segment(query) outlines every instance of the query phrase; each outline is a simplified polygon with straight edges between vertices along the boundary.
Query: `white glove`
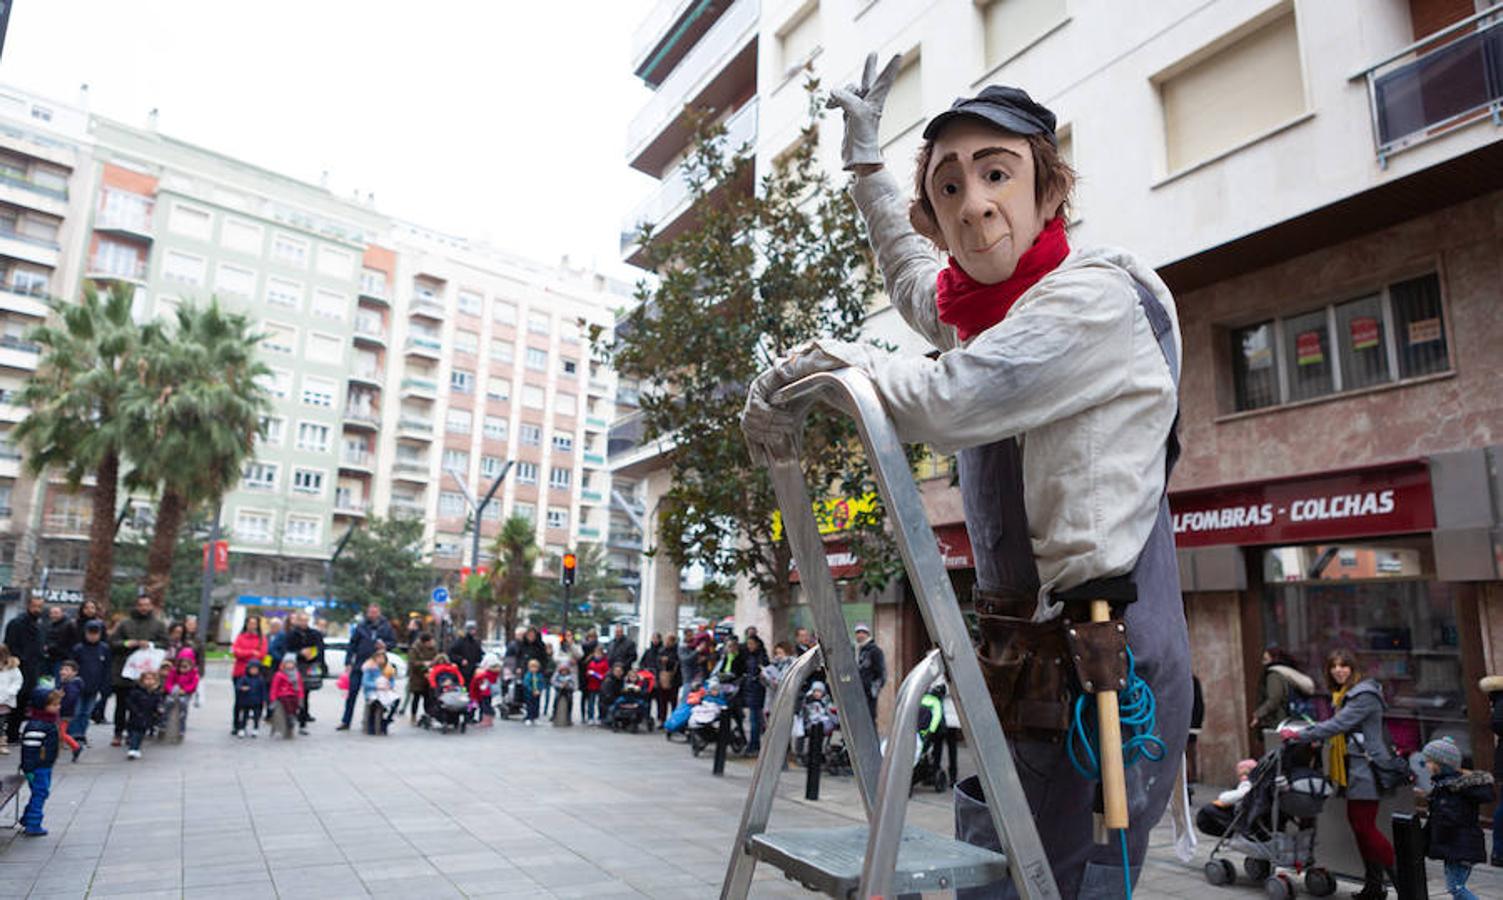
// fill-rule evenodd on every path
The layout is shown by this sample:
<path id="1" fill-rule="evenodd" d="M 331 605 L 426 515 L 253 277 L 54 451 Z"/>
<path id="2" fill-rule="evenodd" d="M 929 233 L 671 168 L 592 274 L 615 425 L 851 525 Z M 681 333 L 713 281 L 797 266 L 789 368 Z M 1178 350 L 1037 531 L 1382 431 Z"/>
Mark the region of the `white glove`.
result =
<path id="1" fill-rule="evenodd" d="M 852 85 L 832 90 L 826 104 L 827 108 L 840 108 L 844 115 L 844 133 L 842 143 L 842 160 L 844 169 L 849 170 L 862 165 L 883 165 L 879 137 L 879 124 L 886 98 L 895 81 L 902 57 L 895 55 L 878 75 L 876 70 L 877 56 L 872 52 L 866 57 L 861 86 Z"/>
<path id="2" fill-rule="evenodd" d="M 742 417 L 742 428 L 753 450 L 754 458 L 759 458 L 759 446 L 796 440 L 801 430 L 800 425 L 788 411 L 771 403 L 771 396 L 785 386 L 810 375 L 854 365 L 872 372 L 871 348 L 854 343 L 824 340 L 810 342 L 803 345 L 762 373 L 752 382 Z"/>

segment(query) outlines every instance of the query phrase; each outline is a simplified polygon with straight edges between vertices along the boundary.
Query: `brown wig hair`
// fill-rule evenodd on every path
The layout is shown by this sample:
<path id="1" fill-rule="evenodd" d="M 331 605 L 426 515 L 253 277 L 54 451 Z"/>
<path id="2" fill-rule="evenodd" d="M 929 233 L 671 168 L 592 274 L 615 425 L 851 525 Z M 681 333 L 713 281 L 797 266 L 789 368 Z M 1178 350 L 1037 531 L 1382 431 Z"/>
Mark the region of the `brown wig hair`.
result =
<path id="1" fill-rule="evenodd" d="M 1351 673 L 1344 687 L 1348 688 L 1355 685 L 1362 680 L 1363 676 L 1359 662 L 1354 652 L 1344 648 L 1335 648 L 1326 657 L 1323 669 L 1324 676 L 1328 687 L 1334 691 L 1344 686 L 1334 682 L 1330 673 L 1332 667 L 1338 663 L 1344 665 L 1350 669 Z"/>
<path id="2" fill-rule="evenodd" d="M 1036 205 L 1042 205 L 1051 194 L 1062 198 L 1050 217 L 1059 216 L 1068 222 L 1077 175 L 1075 171 L 1064 159 L 1055 143 L 1043 134 L 1023 135 L 1031 150 L 1034 164 L 1034 191 Z M 909 212 L 910 223 L 917 232 L 942 248 L 944 244 L 927 188 L 927 170 L 932 158 L 934 142 L 931 138 L 920 147 L 915 162 L 915 186 Z"/>

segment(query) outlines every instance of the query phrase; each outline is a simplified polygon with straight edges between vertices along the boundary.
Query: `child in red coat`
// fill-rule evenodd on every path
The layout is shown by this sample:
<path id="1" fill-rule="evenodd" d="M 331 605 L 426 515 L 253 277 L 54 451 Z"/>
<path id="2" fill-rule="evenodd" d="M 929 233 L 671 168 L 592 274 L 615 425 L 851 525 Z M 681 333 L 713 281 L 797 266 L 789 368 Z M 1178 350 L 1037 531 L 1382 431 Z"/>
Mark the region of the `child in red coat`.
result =
<path id="1" fill-rule="evenodd" d="M 592 654 L 586 661 L 584 667 L 583 721 L 587 724 L 598 724 L 600 719 L 598 705 L 600 689 L 610 670 L 610 664 L 603 648 L 597 645 Z"/>
<path id="2" fill-rule="evenodd" d="M 289 729 L 291 722 L 296 721 L 304 692 L 302 674 L 298 671 L 295 654 L 289 653 L 284 655 L 280 669 L 273 677 L 270 689 L 270 698 L 272 703 L 280 707 Z M 299 733 L 305 736 L 308 732 L 305 727 L 299 726 Z"/>

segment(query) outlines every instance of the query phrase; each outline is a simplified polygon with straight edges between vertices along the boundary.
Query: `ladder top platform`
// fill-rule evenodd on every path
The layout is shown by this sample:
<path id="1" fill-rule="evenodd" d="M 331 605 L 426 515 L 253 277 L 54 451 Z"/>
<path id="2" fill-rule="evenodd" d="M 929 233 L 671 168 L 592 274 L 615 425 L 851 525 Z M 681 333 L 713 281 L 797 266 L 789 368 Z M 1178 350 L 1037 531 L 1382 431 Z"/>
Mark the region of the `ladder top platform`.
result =
<path id="1" fill-rule="evenodd" d="M 859 825 L 830 829 L 786 829 L 751 836 L 751 855 L 778 869 L 807 888 L 838 898 L 854 897 L 858 893 L 868 838 L 868 826 Z M 912 893 L 974 887 L 1009 880 L 1007 857 L 1003 854 L 947 838 L 917 827 L 904 827 L 893 881 L 894 893 Z"/>

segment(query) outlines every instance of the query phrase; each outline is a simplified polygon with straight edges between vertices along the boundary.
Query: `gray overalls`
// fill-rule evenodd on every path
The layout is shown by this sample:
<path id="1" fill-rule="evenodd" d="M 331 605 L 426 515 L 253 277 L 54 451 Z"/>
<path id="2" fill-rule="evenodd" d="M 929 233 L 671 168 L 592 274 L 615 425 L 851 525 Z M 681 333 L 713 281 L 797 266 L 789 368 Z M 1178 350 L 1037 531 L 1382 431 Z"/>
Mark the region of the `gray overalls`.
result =
<path id="1" fill-rule="evenodd" d="M 1128 850 L 1136 885 L 1152 828 L 1166 809 L 1184 756 L 1192 701 L 1190 657 L 1168 501 L 1161 499 L 1154 527 L 1129 577 L 1137 598 L 1124 608 L 1128 642 L 1135 658 L 1137 675 L 1148 683 L 1157 698 L 1157 727 L 1166 747 L 1160 762 L 1143 760 L 1126 769 L 1129 812 Z M 1120 840 L 1114 832 L 1106 845 L 1095 844 L 1093 818 L 1096 783 L 1084 779 L 1074 770 L 1062 743 L 1024 739 L 1009 742 L 1062 898 L 1111 898 L 1125 896 Z M 976 561 L 978 592 L 1037 598 L 1040 581 L 1030 543 L 1022 480 L 1022 448 L 1014 438 L 960 451 L 958 461 L 965 518 Z M 957 784 L 955 795 L 956 837 L 973 844 L 1001 849 L 975 777 Z M 1137 283 L 1138 298 L 1176 382 L 1179 368 L 1168 313 L 1150 291 Z M 1012 898 L 1017 894 L 1010 882 L 959 893 L 964 898 Z M 1180 448 L 1172 430 L 1165 464 L 1172 469 Z"/>

